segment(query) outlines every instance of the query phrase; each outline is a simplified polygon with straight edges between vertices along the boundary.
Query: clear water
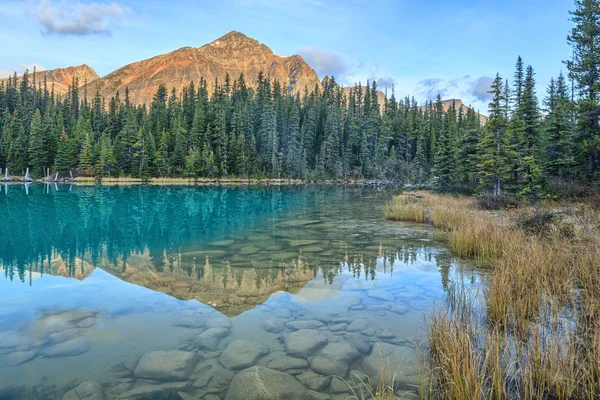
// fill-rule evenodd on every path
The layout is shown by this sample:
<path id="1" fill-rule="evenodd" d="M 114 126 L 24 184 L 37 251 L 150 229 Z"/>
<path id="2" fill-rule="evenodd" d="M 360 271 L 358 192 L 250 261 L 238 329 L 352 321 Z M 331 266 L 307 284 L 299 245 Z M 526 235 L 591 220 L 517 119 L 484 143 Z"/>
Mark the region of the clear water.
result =
<path id="1" fill-rule="evenodd" d="M 440 300 L 458 263 L 443 244 L 434 241 L 432 231 L 424 225 L 385 222 L 381 209 L 394 192 L 358 187 L 265 187 L 259 188 L 114 186 L 94 187 L 6 186 L 0 195 L 0 378 L 0 398 L 60 398 L 75 399 L 72 389 L 89 380 L 77 389 L 79 397 L 89 387 L 96 399 L 161 398 L 186 399 L 249 398 L 244 389 L 261 398 L 258 388 L 266 388 L 272 398 L 345 398 L 350 395 L 368 398 L 368 381 L 392 380 L 399 393 L 413 389 L 417 374 L 414 344 L 422 340 L 423 321 L 433 302 Z M 382 362 L 392 378 L 379 372 Z M 244 370 L 260 365 L 253 375 Z"/>

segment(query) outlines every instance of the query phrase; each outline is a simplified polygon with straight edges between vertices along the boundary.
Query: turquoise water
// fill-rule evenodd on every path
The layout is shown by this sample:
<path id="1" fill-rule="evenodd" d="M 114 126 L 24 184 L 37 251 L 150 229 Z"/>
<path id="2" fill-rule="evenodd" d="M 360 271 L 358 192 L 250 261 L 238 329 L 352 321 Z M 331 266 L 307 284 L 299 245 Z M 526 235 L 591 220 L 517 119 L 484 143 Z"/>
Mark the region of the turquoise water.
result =
<path id="1" fill-rule="evenodd" d="M 401 396 L 413 390 L 417 377 L 415 344 L 422 340 L 423 317 L 443 295 L 459 263 L 425 225 L 385 222 L 381 210 L 394 191 L 342 186 L 278 187 L 172 187 L 126 186 L 79 187 L 35 185 L 28 187 L 6 186 L 0 195 L 0 369 L 0 398 L 82 398 L 84 392 L 106 399 L 152 398 L 213 399 L 263 398 L 259 391 L 267 388 L 272 398 L 368 398 L 369 386 L 380 380 L 391 381 Z M 382 362 L 387 372 L 381 373 Z"/>

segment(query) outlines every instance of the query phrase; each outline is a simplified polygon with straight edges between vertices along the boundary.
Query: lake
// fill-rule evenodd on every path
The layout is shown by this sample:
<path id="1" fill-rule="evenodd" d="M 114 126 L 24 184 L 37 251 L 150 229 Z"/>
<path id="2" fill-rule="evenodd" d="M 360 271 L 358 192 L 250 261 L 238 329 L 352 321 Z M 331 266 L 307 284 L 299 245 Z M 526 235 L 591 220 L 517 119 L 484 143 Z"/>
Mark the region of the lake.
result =
<path id="1" fill-rule="evenodd" d="M 222 399 L 280 398 L 341 399 L 351 395 L 368 398 L 369 383 L 393 382 L 399 394 L 410 395 L 418 376 L 416 344 L 423 340 L 424 318 L 435 302 L 441 301 L 458 267 L 466 263 L 453 257 L 445 244 L 435 241 L 432 228 L 424 225 L 384 221 L 382 209 L 395 191 L 353 186 L 233 187 L 76 186 L 17 185 L 2 187 L 0 200 L 0 398 L 13 399 Z"/>

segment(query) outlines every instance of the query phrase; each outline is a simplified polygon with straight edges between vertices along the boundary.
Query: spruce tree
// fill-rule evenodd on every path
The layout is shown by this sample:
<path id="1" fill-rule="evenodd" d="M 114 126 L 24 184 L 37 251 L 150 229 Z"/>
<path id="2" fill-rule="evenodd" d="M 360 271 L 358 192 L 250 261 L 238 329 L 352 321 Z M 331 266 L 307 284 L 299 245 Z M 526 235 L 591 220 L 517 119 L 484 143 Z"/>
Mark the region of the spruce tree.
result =
<path id="1" fill-rule="evenodd" d="M 577 137 L 577 159 L 580 171 L 589 180 L 597 178 L 600 173 L 600 0 L 575 0 L 575 9 L 571 14 L 575 25 L 567 39 L 573 50 L 572 60 L 566 62 L 571 76 L 576 85 L 578 98 L 576 105 L 577 123 L 576 131 Z"/>
<path id="2" fill-rule="evenodd" d="M 30 166 L 32 175 L 37 176 L 43 176 L 43 169 L 46 168 L 47 159 L 46 148 L 44 141 L 45 135 L 42 128 L 42 120 L 40 110 L 36 109 L 33 117 L 30 134 L 29 149 L 29 166 Z"/>

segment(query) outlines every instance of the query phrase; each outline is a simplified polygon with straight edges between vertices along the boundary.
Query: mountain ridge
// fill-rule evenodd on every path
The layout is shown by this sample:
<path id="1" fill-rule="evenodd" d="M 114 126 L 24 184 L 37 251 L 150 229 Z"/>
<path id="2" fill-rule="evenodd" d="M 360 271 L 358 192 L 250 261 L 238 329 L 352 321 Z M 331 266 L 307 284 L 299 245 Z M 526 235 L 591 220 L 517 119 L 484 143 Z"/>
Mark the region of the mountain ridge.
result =
<path id="1" fill-rule="evenodd" d="M 130 101 L 135 104 L 150 104 L 154 95 L 160 85 L 165 85 L 169 91 L 175 88 L 178 94 L 193 81 L 197 84 L 202 77 L 207 83 L 209 92 L 214 91 L 215 79 L 222 83 L 228 73 L 231 80 L 238 79 L 243 72 L 247 87 L 255 87 L 259 72 L 263 73 L 267 79 L 276 79 L 282 84 L 287 84 L 288 91 L 292 93 L 302 93 L 307 86 L 310 92 L 317 85 L 320 89 L 331 78 L 327 76 L 320 80 L 314 69 L 298 54 L 285 57 L 277 55 L 266 45 L 240 32 L 233 30 L 218 38 L 199 47 L 185 46 L 170 52 L 128 64 L 102 77 L 86 64 L 50 70 L 36 71 L 36 85 L 46 78 L 48 90 L 54 89 L 55 94 L 61 96 L 66 94 L 73 82 L 78 82 L 78 88 L 86 90 L 89 98 L 97 92 L 107 100 L 115 96 L 117 91 L 123 93 L 128 88 Z M 443 101 L 445 111 L 454 100 L 457 108 L 463 107 L 468 108 L 460 99 L 448 99 Z M 378 90 L 378 101 L 381 106 L 385 100 L 385 94 Z M 355 86 L 345 86 L 344 93 L 348 95 Z M 482 115 L 482 122 L 487 121 L 486 117 Z M 9 79 L 0 79 L 0 83 Z"/>

